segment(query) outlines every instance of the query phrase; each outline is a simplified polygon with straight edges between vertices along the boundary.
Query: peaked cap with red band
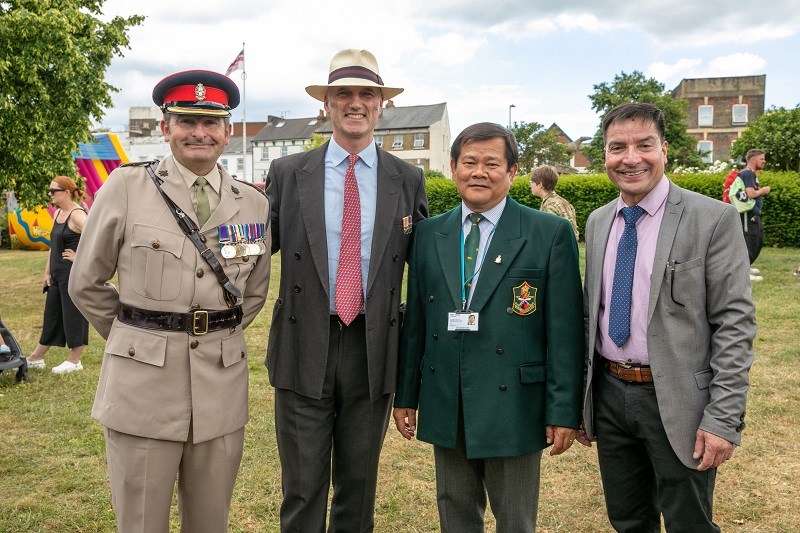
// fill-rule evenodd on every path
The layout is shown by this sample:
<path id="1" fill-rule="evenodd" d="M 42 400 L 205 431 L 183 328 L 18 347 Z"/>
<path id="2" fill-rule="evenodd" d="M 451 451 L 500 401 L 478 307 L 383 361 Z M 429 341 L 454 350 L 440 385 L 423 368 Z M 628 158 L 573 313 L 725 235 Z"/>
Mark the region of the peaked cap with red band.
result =
<path id="1" fill-rule="evenodd" d="M 385 86 L 379 72 L 377 61 L 373 54 L 366 50 L 346 49 L 337 53 L 333 58 L 330 65 L 328 83 L 327 85 L 312 85 L 305 88 L 306 92 L 315 99 L 323 101 L 329 87 L 342 86 L 360 86 L 375 87 L 380 89 L 384 100 L 387 100 L 403 92 L 404 88 L 389 87 Z"/>
<path id="2" fill-rule="evenodd" d="M 176 73 L 166 77 L 156 84 L 152 94 L 153 100 L 164 112 L 206 116 L 227 117 L 231 116 L 230 110 L 238 106 L 240 101 L 240 94 L 237 86 L 231 79 L 219 73 L 203 70 L 189 70 Z"/>

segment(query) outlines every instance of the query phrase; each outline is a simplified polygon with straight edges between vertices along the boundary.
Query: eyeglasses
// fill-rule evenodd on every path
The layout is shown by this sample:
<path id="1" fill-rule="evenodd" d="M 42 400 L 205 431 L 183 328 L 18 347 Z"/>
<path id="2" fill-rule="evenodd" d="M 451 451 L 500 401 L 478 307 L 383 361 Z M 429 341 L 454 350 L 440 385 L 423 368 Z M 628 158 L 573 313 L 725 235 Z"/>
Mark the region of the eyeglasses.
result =
<path id="1" fill-rule="evenodd" d="M 48 191 L 48 195 L 53 195 L 57 192 L 61 192 L 65 191 L 65 189 L 55 188 L 50 188 Z"/>

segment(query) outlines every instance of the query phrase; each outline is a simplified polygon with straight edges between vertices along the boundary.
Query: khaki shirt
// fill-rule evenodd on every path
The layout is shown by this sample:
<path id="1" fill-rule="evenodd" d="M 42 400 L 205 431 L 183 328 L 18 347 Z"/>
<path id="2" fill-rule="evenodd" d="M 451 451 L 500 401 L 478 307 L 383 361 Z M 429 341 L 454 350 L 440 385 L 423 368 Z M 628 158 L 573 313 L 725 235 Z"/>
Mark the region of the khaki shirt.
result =
<path id="1" fill-rule="evenodd" d="M 567 219 L 570 223 L 572 225 L 576 240 L 577 241 L 579 237 L 579 232 L 576 220 L 576 215 L 574 207 L 565 199 L 553 191 L 547 198 L 543 200 L 540 209 L 541 211 L 551 213 Z"/>

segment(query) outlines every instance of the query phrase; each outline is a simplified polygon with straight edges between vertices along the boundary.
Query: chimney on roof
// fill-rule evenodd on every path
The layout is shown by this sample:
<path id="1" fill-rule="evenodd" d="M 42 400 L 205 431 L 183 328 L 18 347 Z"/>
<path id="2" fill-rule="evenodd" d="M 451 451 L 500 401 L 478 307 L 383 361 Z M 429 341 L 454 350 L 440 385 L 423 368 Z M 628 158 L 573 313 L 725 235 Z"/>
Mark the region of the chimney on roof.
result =
<path id="1" fill-rule="evenodd" d="M 324 109 L 319 109 L 318 117 L 316 118 L 320 119 L 324 119 L 325 117 L 325 113 Z"/>
<path id="2" fill-rule="evenodd" d="M 386 102 L 385 107 L 386 108 L 394 108 L 395 106 L 393 102 L 394 101 L 390 99 Z"/>

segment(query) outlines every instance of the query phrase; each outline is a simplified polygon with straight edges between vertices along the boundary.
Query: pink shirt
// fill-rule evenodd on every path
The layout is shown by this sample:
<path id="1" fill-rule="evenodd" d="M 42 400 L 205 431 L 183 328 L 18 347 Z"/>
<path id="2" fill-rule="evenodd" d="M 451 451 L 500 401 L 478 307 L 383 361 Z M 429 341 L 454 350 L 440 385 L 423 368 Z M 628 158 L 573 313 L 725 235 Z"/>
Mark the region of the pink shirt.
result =
<path id="1" fill-rule="evenodd" d="M 638 204 L 646 211 L 636 223 L 637 237 L 637 253 L 635 263 L 631 307 L 631 326 L 630 339 L 621 347 L 617 347 L 608 334 L 610 304 L 618 244 L 624 230 L 625 222 L 619 211 L 626 205 L 620 196 L 617 203 L 615 220 L 612 224 L 604 256 L 600 298 L 599 321 L 595 349 L 602 356 L 615 362 L 649 364 L 649 357 L 647 349 L 647 322 L 650 286 L 657 241 L 669 187 L 669 180 L 664 176 L 659 182 Z"/>

